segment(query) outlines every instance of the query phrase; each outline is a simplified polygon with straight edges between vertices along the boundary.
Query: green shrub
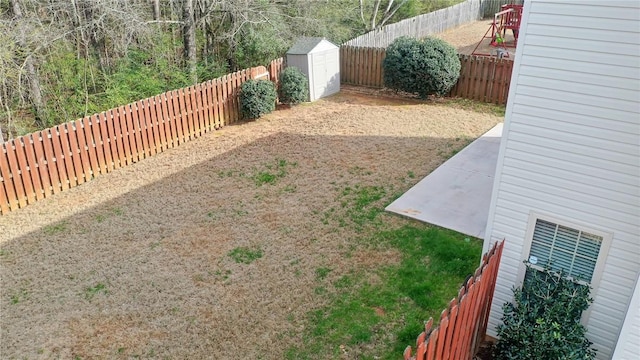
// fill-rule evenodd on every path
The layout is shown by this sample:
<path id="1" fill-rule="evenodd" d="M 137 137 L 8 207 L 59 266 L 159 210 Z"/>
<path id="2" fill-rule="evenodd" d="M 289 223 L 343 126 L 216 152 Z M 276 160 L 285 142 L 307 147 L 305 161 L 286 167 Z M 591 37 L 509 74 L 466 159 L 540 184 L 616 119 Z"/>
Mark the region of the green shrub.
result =
<path id="1" fill-rule="evenodd" d="M 405 37 L 399 37 L 386 49 L 386 56 L 383 63 L 385 85 L 389 88 L 418 94 L 422 99 L 432 94 L 444 95 L 453 87 L 459 78 L 461 66 L 457 52 L 452 46 L 442 40 L 434 38 L 426 38 L 422 40 Z"/>
<path id="2" fill-rule="evenodd" d="M 527 278 L 522 288 L 514 289 L 514 303 L 507 303 L 503 305 L 504 314 L 502 319 L 503 323 L 497 327 L 499 339 L 496 344 L 494 356 L 497 360 L 506 359 L 551 359 L 574 360 L 594 359 L 596 351 L 591 348 L 592 343 L 585 337 L 586 330 L 580 323 L 581 313 L 587 309 L 592 300 L 588 297 L 590 290 L 588 286 L 574 282 L 566 278 L 564 274 L 551 272 L 550 270 L 538 271 L 528 266 L 527 273 Z"/>
<path id="3" fill-rule="evenodd" d="M 304 75 L 297 67 L 287 67 L 280 75 L 279 97 L 281 102 L 285 104 L 297 104 L 308 100 L 309 93 L 308 82 L 307 78 Z"/>
<path id="4" fill-rule="evenodd" d="M 242 84 L 240 96 L 241 110 L 244 119 L 256 119 L 275 110 L 276 92 L 275 86 L 271 81 L 259 80 L 255 80 L 251 79 Z"/>

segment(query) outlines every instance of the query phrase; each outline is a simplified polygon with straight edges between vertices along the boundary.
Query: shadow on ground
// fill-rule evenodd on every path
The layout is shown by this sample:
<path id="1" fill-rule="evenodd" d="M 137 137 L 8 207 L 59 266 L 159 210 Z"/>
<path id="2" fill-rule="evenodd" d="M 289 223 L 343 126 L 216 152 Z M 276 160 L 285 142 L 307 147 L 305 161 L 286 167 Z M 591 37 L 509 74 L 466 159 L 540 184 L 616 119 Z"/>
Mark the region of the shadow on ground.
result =
<path id="1" fill-rule="evenodd" d="M 135 356 L 150 358 L 235 358 L 238 354 L 281 359 L 283 350 L 300 340 L 304 315 L 310 309 L 323 304 L 314 293 L 316 269 L 330 264 L 336 274 L 375 260 L 379 266 L 390 260 L 369 254 L 347 258 L 345 252 L 353 247 L 352 238 L 360 236 L 348 222 L 342 224 L 345 188 L 374 186 L 384 188 L 384 201 L 403 192 L 443 161 L 446 154 L 460 143 L 455 139 L 418 136 L 316 136 L 281 132 L 265 136 L 156 181 L 3 243 L 0 256 L 2 285 L 0 325 L 3 357 L 124 358 Z M 103 176 L 103 187 L 75 188 L 76 196 L 101 197 L 111 180 L 123 176 L 124 169 Z M 228 255 L 233 249 L 259 250 L 262 256 L 249 263 L 237 263 Z M 52 197 L 36 205 L 40 214 L 54 211 L 71 203 Z M 163 171 L 164 159 L 173 149 L 146 161 L 157 161 L 156 171 Z M 144 177 L 143 168 L 136 174 L 136 163 L 127 172 Z M 197 141 L 212 142 L 217 140 L 211 137 Z M 20 210 L 10 216 L 20 217 Z"/>

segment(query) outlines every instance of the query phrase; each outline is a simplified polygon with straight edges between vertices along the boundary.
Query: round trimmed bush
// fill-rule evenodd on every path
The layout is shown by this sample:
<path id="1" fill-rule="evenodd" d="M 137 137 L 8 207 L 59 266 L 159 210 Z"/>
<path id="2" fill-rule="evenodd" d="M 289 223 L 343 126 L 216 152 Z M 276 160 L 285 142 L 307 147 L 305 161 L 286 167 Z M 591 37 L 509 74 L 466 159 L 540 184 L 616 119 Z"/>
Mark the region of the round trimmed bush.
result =
<path id="1" fill-rule="evenodd" d="M 242 84 L 241 88 L 240 99 L 242 116 L 246 119 L 256 119 L 275 110 L 275 104 L 277 95 L 274 83 L 264 80 L 255 80 L 251 79 Z"/>
<path id="2" fill-rule="evenodd" d="M 418 94 L 421 98 L 425 98 L 429 95 L 443 95 L 449 92 L 459 78 L 461 66 L 457 51 L 451 45 L 440 39 L 434 38 L 426 38 L 422 40 L 406 37 L 399 37 L 386 49 L 386 56 L 383 62 L 385 84 L 388 88 Z"/>
<path id="3" fill-rule="evenodd" d="M 279 95 L 280 101 L 284 104 L 298 104 L 307 101 L 309 94 L 308 81 L 304 74 L 296 67 L 286 67 L 280 75 Z"/>

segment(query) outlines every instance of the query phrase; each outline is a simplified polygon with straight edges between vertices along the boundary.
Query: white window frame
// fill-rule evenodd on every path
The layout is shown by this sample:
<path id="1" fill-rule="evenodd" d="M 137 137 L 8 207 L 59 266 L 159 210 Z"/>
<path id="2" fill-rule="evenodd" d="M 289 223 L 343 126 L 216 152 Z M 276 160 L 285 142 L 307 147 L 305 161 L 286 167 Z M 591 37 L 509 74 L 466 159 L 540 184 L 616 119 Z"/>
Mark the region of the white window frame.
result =
<path id="1" fill-rule="evenodd" d="M 613 234 L 602 230 L 593 228 L 589 225 L 551 215 L 543 214 L 532 211 L 529 216 L 526 233 L 523 245 L 517 280 L 518 287 L 522 286 L 526 273 L 526 267 L 525 263 L 529 258 L 537 219 L 546 221 L 599 236 L 602 238 L 600 250 L 593 273 L 591 281 L 589 284 L 591 288 L 590 297 L 595 300 L 599 289 L 599 285 L 605 266 L 606 260 L 613 236 Z M 588 318 L 592 308 L 592 305 L 582 313 L 581 323 L 586 324 Z"/>

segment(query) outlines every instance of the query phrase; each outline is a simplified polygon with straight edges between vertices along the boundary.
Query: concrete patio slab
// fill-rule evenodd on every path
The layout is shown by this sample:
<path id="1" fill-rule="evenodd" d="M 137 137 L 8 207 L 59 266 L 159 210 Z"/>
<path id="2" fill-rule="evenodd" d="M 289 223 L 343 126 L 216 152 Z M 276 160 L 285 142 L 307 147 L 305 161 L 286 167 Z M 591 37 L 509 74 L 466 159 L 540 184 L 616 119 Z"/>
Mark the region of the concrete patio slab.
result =
<path id="1" fill-rule="evenodd" d="M 502 131 L 502 122 L 466 147 L 435 170 L 387 207 L 386 210 L 395 213 L 466 234 L 474 237 L 483 238 L 487 222 L 490 202 Z"/>

